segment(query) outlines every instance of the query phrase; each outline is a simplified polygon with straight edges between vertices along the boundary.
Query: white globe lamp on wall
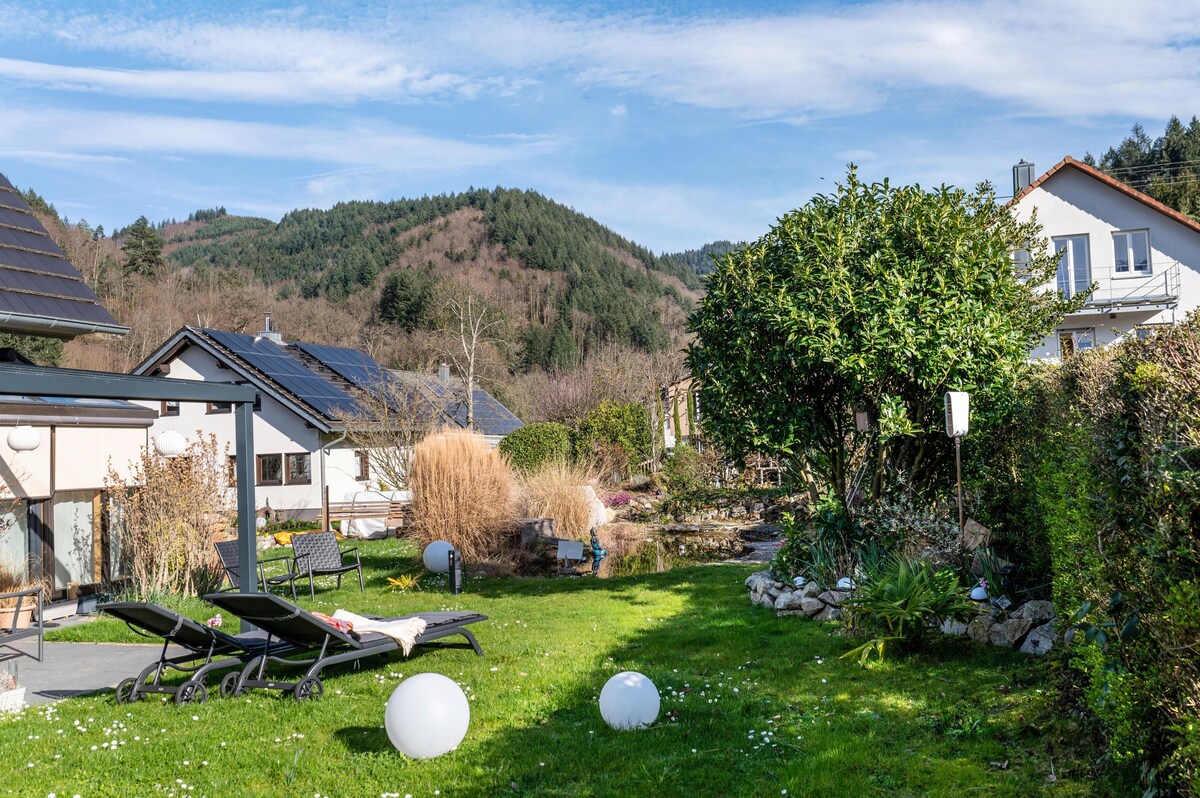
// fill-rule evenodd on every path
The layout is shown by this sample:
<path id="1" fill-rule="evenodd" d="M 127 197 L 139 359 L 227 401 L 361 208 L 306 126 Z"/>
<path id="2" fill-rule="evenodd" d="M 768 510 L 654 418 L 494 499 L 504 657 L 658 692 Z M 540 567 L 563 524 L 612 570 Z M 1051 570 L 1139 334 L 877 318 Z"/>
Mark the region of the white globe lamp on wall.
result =
<path id="1" fill-rule="evenodd" d="M 428 544 L 423 551 L 423 563 L 427 570 L 436 573 L 447 573 L 449 569 L 449 561 L 448 556 L 453 547 L 449 542 L 439 540 Z"/>
<path id="2" fill-rule="evenodd" d="M 623 671 L 610 678 L 602 690 L 599 699 L 599 706 L 602 717 L 609 726 L 619 731 L 643 728 L 653 723 L 657 718 L 660 707 L 660 697 L 657 688 L 649 678 L 639 672 Z"/>
<path id="3" fill-rule="evenodd" d="M 35 428 L 29 425 L 18 425 L 9 432 L 7 439 L 7 444 L 10 449 L 17 452 L 31 451 L 37 449 L 40 445 L 40 434 Z"/>
<path id="4" fill-rule="evenodd" d="M 387 703 L 385 713 L 385 726 L 389 739 L 397 750 L 411 758 L 420 759 L 434 758 L 453 750 L 462 742 L 468 729 L 470 717 L 469 702 L 459 685 L 447 677 L 434 673 L 422 673 L 404 680 L 393 692 Z"/>
<path id="5" fill-rule="evenodd" d="M 186 447 L 186 440 L 180 433 L 173 431 L 168 431 L 161 434 L 155 438 L 154 445 L 155 451 L 161 456 L 169 458 L 174 458 L 180 456 L 184 451 Z"/>

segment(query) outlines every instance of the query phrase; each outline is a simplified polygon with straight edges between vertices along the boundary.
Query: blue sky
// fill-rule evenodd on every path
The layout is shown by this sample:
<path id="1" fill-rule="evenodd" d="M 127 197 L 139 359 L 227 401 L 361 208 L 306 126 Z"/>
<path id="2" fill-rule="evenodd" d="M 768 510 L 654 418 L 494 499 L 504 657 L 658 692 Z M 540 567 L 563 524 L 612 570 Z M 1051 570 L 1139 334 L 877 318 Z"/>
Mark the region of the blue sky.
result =
<path id="1" fill-rule="evenodd" d="M 0 2 L 0 171 L 21 188 L 33 187 L 70 217 L 113 228 L 144 214 L 154 221 L 209 207 L 275 218 L 295 207 L 328 207 L 341 200 L 411 197 L 495 185 L 536 189 L 657 251 L 693 248 L 711 240 L 757 238 L 781 214 L 831 187 L 853 160 L 868 179 L 972 186 L 987 178 L 1008 194 L 1011 165 L 1024 156 L 1042 171 L 1068 154 L 1101 153 L 1139 121 L 1154 136 L 1169 116 L 1200 114 L 1200 18 L 1186 3 L 1060 0 L 1056 2 L 646 3 L 318 3 L 308 6 L 252 3 Z"/>

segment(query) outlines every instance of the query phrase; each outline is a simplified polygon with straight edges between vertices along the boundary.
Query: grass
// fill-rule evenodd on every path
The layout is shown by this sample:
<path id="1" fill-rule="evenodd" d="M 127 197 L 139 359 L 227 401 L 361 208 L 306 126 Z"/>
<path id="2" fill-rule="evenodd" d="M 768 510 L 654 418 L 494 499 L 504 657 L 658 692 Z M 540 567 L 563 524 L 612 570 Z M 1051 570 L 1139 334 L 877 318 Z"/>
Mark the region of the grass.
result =
<path id="1" fill-rule="evenodd" d="M 305 705 L 271 692 L 183 707 L 152 701 L 119 707 L 110 695 L 68 700 L 0 721 L 0 787 L 23 795 L 356 796 L 777 796 L 781 795 L 1002 796 L 1105 794 L 1076 748 L 1083 734 L 1076 721 L 1055 711 L 1040 661 L 958 639 L 868 670 L 837 657 L 853 645 L 829 627 L 751 607 L 742 584 L 750 566 L 698 566 L 638 577 L 529 580 L 473 579 L 462 596 L 450 596 L 434 577 L 423 578 L 423 591 L 389 592 L 385 577 L 418 572 L 418 551 L 405 541 L 361 542 L 369 578 L 365 596 L 352 586 L 318 592 L 316 608 L 398 613 L 469 608 L 491 616 L 476 628 L 486 658 L 460 650 L 424 652 L 325 672 L 325 698 Z M 433 761 L 410 761 L 392 750 L 382 726 L 385 700 L 402 678 L 430 670 L 456 679 L 471 700 L 471 728 L 459 749 Z M 652 729 L 612 732 L 599 717 L 596 698 L 608 677 L 627 668 L 649 675 L 663 694 L 662 714 Z M 100 620 L 54 634 L 58 639 L 129 640 L 131 635 L 116 621 Z M 202 620 L 214 611 L 200 602 L 184 602 L 181 609 Z"/>

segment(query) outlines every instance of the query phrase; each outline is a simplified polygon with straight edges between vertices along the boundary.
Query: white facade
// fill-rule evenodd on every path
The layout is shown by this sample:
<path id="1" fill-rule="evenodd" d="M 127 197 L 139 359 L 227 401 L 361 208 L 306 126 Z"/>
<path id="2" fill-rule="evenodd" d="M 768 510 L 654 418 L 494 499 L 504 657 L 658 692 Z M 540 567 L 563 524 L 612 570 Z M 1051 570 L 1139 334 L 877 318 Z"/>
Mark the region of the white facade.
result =
<path id="1" fill-rule="evenodd" d="M 269 506 L 276 519 L 319 518 L 324 487 L 328 484 L 331 501 L 340 501 L 349 493 L 376 488 L 376 482 L 369 473 L 366 479 L 359 479 L 360 459 L 353 448 L 342 440 L 338 433 L 324 433 L 310 425 L 289 408 L 261 391 L 261 409 L 255 410 L 253 427 L 255 490 L 256 506 L 260 512 Z M 234 414 L 199 403 L 179 403 L 177 415 L 162 415 L 163 411 L 174 410 L 155 403 L 140 403 L 161 413 L 149 431 L 151 438 L 169 430 L 178 432 L 191 442 L 199 435 L 216 435 L 218 445 L 232 457 L 235 453 Z M 226 382 L 247 382 L 231 369 L 221 367 L 214 356 L 198 347 L 191 345 L 170 361 L 168 378 Z M 302 463 L 307 459 L 307 476 L 302 468 L 288 468 Z"/>
<path id="2" fill-rule="evenodd" d="M 1200 305 L 1200 226 L 1162 206 L 1152 199 L 1116 182 L 1090 167 L 1067 158 L 1018 197 L 1012 209 L 1019 220 L 1027 221 L 1035 210 L 1052 253 L 1062 251 L 1057 279 L 1050 287 L 1071 296 L 1095 283 L 1096 289 L 1083 309 L 1067 317 L 1031 354 L 1037 358 L 1059 358 L 1071 351 L 1106 345 L 1147 326 L 1175 324 Z"/>

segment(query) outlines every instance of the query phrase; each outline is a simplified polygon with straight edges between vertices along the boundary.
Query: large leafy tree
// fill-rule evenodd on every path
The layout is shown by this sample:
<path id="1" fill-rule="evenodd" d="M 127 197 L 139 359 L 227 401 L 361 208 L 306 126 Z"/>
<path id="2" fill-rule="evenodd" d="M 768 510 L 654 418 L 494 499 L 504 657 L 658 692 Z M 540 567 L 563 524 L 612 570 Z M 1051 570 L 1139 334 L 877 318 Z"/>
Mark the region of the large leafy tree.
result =
<path id="1" fill-rule="evenodd" d="M 764 237 L 720 259 L 691 323 L 696 337 L 688 352 L 689 365 L 699 381 L 705 428 L 736 456 L 757 452 L 794 456 L 813 496 L 828 488 L 845 502 L 855 483 L 862 493 L 875 496 L 898 485 L 922 494 L 948 478 L 953 449 L 943 431 L 943 393 L 948 390 L 970 391 L 977 418 L 1001 400 L 1023 370 L 1030 347 L 1052 328 L 1070 306 L 1043 288 L 1057 268 L 1036 222 L 1018 223 L 985 184 L 972 193 L 947 186 L 934 190 L 859 181 L 854 166 L 833 195 L 820 195 L 784 217 Z M 873 421 L 869 433 L 856 431 L 855 408 L 865 409 Z M 1033 253 L 1015 260 L 1014 252 Z"/>

